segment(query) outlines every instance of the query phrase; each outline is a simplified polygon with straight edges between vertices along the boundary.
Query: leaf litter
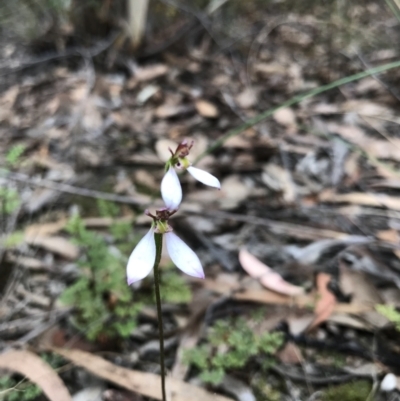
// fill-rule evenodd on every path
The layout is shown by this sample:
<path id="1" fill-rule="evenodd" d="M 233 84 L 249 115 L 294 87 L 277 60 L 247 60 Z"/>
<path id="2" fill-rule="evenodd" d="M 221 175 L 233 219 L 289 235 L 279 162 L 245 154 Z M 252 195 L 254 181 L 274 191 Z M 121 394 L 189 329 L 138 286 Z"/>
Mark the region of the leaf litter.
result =
<path id="1" fill-rule="evenodd" d="M 52 350 L 103 381 L 99 391 L 111 399 L 136 394 L 143 399 L 159 399 L 155 315 L 149 278 L 132 288 L 132 306 L 143 302 L 135 316 L 120 308 L 121 300 L 127 296 L 118 286 L 101 289 L 100 299 L 89 293 L 89 303 L 101 299 L 104 314 L 90 324 L 106 327 L 118 320 L 120 337 L 114 338 L 102 331 L 93 341 L 84 337 L 89 328 L 75 308 L 66 310 L 61 300 L 66 287 L 93 280 L 90 243 L 79 244 L 69 228 L 70 218 L 78 211 L 85 227 L 104 248 L 111 268 L 101 273 L 100 281 L 107 281 L 144 231 L 143 209 L 162 205 L 157 184 L 161 180 L 163 163 L 169 156 L 168 148 L 187 137 L 196 141 L 191 161 L 213 172 L 222 182 L 221 192 L 205 190 L 186 174 L 181 176 L 186 195 L 182 205 L 182 216 L 173 219 L 173 228 L 193 246 L 207 269 L 205 281 L 171 275 L 167 260 L 162 260 L 167 289 L 176 295 L 165 303 L 168 380 L 177 400 L 257 399 L 261 393 L 270 400 L 277 390 L 281 398 L 314 399 L 310 383 L 320 383 L 322 394 L 340 380 L 381 379 L 384 391 L 394 391 L 393 377 L 400 374 L 396 307 L 400 307 L 399 174 L 398 100 L 387 89 L 398 92 L 399 69 L 336 85 L 334 90 L 320 89 L 331 82 L 364 71 L 353 45 L 362 49 L 364 59 L 375 66 L 396 60 L 386 36 L 398 37 L 387 10 L 350 4 L 345 8 L 362 30 L 371 29 L 384 45 L 362 41 L 345 13 L 336 21 L 348 36 L 317 23 L 318 7 L 305 11 L 294 8 L 290 15 L 277 6 L 289 24 L 276 25 L 276 10 L 245 8 L 239 29 L 229 29 L 224 20 L 232 11 L 228 2 L 205 22 L 216 43 L 203 31 L 194 41 L 183 39 L 180 48 L 169 47 L 150 61 L 144 59 L 121 68 L 95 68 L 82 60 L 69 64 L 64 61 L 12 72 L 9 82 L 1 82 L 0 153 L 2 171 L 0 178 L 0 199 L 7 198 L 16 189 L 22 208 L 3 210 L 1 246 L 2 282 L 0 317 L 0 343 L 4 367 L 37 383 L 51 400 L 89 388 L 88 381 L 75 378 L 79 369 L 70 367 L 70 374 L 61 373 L 65 385 L 57 381 L 50 367 L 35 368 L 38 357 L 28 351 L 9 351 L 21 345 L 39 354 L 42 345 L 60 347 Z M 185 363 L 185 349 L 207 349 L 207 332 L 218 327 L 218 321 L 241 318 L 256 332 L 254 322 L 263 321 L 265 333 L 283 332 L 285 341 L 270 366 L 262 355 L 253 355 L 246 367 L 227 369 L 219 386 L 201 382 L 201 368 Z M 179 296 L 183 286 L 200 308 L 189 307 Z M 24 153 L 15 160 L 7 156 L 14 146 L 24 146 Z M 48 386 L 55 381 L 66 393 L 55 398 Z M 11 356 L 27 358 L 18 369 L 7 359 Z M 262 380 L 257 386 L 252 376 L 262 370 Z M 254 31 L 257 22 L 273 29 Z M 217 349 L 224 356 L 230 347 Z"/>

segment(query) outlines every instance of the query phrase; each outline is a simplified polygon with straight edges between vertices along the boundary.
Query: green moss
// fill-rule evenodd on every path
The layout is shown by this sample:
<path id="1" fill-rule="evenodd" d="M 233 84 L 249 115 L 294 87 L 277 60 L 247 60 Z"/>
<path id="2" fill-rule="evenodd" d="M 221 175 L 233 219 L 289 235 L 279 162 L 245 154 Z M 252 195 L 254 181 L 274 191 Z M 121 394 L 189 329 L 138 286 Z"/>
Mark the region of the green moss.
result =
<path id="1" fill-rule="evenodd" d="M 336 386 L 329 387 L 324 393 L 322 397 L 322 401 L 366 401 L 371 391 L 372 387 L 370 383 L 366 381 L 355 381 L 352 382 Z"/>

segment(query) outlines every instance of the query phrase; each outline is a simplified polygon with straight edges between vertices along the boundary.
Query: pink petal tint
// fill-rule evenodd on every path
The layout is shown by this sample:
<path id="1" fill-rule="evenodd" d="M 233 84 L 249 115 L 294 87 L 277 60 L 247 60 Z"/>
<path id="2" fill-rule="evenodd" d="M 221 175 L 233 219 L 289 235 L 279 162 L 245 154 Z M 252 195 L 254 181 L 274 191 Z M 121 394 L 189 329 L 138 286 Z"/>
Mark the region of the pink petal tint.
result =
<path id="1" fill-rule="evenodd" d="M 154 228 L 151 228 L 149 231 L 141 240 L 136 246 L 132 252 L 129 258 L 127 266 L 127 279 L 128 285 L 140 280 L 147 276 L 150 272 L 154 266 L 155 259 L 156 255 L 156 248 L 154 236 Z"/>
<path id="2" fill-rule="evenodd" d="M 192 249 L 191 249 L 177 236 L 173 232 L 169 232 L 165 234 L 166 246 L 170 257 L 174 264 L 181 270 L 185 273 L 191 276 L 199 278 L 204 278 L 204 272 L 201 263 L 199 259 Z"/>
<path id="3" fill-rule="evenodd" d="M 169 210 L 177 210 L 182 200 L 182 191 L 180 182 L 176 172 L 173 167 L 169 167 L 168 171 L 165 174 L 161 183 L 161 194 L 163 199 L 166 206 Z"/>
<path id="4" fill-rule="evenodd" d="M 293 285 L 285 280 L 276 272 L 263 263 L 245 249 L 241 249 L 239 253 L 239 261 L 244 270 L 252 277 L 258 279 L 263 286 L 273 291 L 290 296 L 296 296 L 304 294 L 304 289 L 301 287 Z"/>
<path id="5" fill-rule="evenodd" d="M 220 189 L 221 185 L 219 181 L 216 177 L 205 171 L 201 169 L 199 169 L 191 166 L 187 168 L 187 171 L 197 180 L 206 185 Z"/>

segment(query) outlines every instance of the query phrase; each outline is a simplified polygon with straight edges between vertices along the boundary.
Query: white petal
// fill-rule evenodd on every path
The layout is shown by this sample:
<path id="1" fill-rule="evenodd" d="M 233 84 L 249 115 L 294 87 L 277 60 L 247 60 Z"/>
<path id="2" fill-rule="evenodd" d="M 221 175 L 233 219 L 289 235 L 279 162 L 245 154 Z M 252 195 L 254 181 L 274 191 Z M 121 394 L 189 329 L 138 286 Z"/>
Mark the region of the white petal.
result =
<path id="1" fill-rule="evenodd" d="M 221 185 L 219 181 L 216 177 L 205 171 L 191 166 L 187 168 L 187 171 L 197 180 L 201 182 L 206 185 L 220 189 Z"/>
<path id="2" fill-rule="evenodd" d="M 161 183 L 161 191 L 162 197 L 167 208 L 171 210 L 177 210 L 181 202 L 182 198 L 182 189 L 176 172 L 173 167 L 170 167 L 166 174 L 165 174 Z"/>
<path id="3" fill-rule="evenodd" d="M 381 383 L 381 390 L 385 392 L 390 392 L 396 389 L 397 381 L 396 377 L 394 374 L 390 373 L 388 373 L 384 378 Z"/>
<path id="4" fill-rule="evenodd" d="M 204 274 L 202 266 L 200 261 L 196 254 L 177 236 L 173 232 L 169 232 L 165 234 L 165 236 L 167 249 L 170 257 L 176 266 L 185 273 L 191 276 L 199 278 L 204 278 Z"/>
<path id="5" fill-rule="evenodd" d="M 144 236 L 134 249 L 129 258 L 127 266 L 127 279 L 128 285 L 132 284 L 132 283 L 142 279 L 148 275 L 154 266 L 156 255 L 156 248 L 154 236 L 154 230 L 155 229 L 151 228 L 148 233 Z"/>

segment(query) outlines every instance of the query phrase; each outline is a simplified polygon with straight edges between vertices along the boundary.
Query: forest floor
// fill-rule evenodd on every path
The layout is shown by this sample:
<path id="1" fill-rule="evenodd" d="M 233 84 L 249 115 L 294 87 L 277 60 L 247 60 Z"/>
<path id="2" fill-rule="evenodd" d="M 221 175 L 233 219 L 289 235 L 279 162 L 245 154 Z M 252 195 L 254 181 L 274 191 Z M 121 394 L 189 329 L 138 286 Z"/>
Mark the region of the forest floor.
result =
<path id="1" fill-rule="evenodd" d="M 1 211 L 0 274 L 0 400 L 44 400 L 43 392 L 51 401 L 136 401 L 161 400 L 157 312 L 154 301 L 152 275 L 128 287 L 125 272 L 128 257 L 152 223 L 143 211 L 161 208 L 160 184 L 169 152 L 185 139 L 195 141 L 189 158 L 198 167 L 210 172 L 221 180 L 221 191 L 201 185 L 186 173 L 180 174 L 184 197 L 179 211 L 170 222 L 175 232 L 197 253 L 205 269 L 205 280 L 191 278 L 175 268 L 165 252 L 161 260 L 161 288 L 163 304 L 167 390 L 175 401 L 240 400 L 348 401 L 400 399 L 400 285 L 400 99 L 399 22 L 383 2 L 357 2 L 342 8 L 286 9 L 269 5 L 257 11 L 225 8 L 200 19 L 177 41 L 141 59 L 118 52 L 112 37 L 85 51 L 69 50 L 63 55 L 25 53 L 13 42 L 1 48 L 0 79 L 0 207 Z"/>

